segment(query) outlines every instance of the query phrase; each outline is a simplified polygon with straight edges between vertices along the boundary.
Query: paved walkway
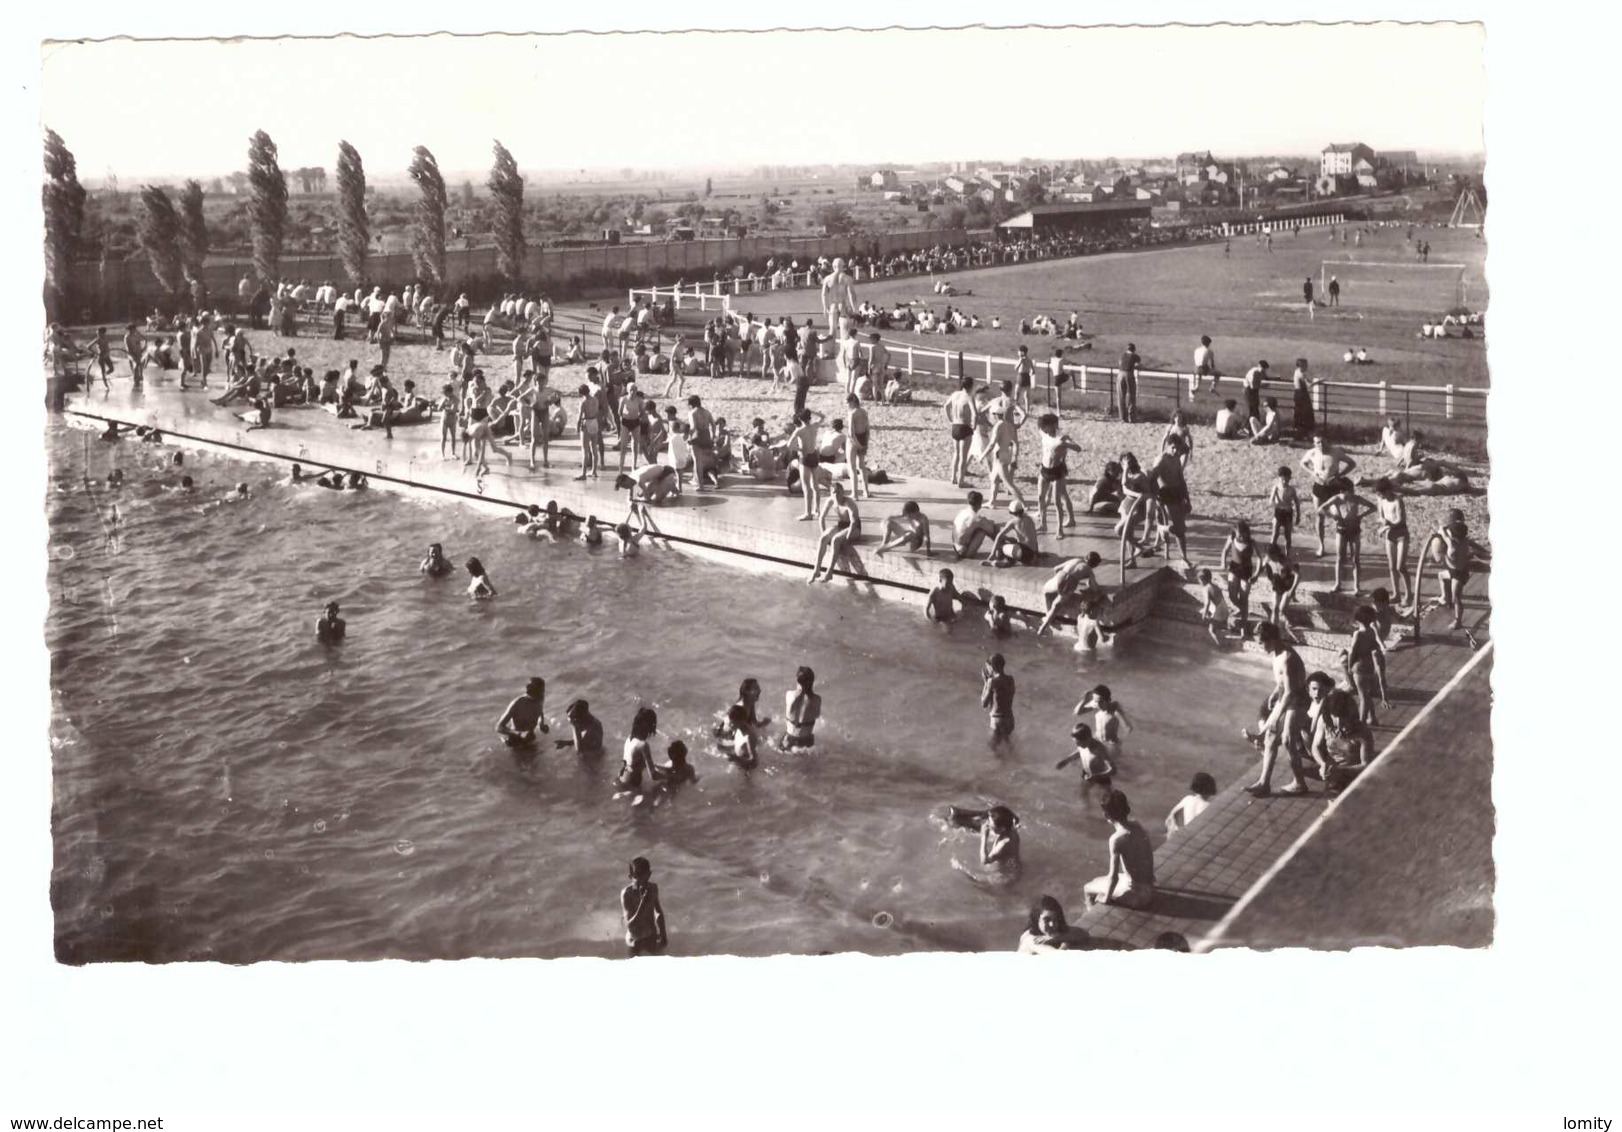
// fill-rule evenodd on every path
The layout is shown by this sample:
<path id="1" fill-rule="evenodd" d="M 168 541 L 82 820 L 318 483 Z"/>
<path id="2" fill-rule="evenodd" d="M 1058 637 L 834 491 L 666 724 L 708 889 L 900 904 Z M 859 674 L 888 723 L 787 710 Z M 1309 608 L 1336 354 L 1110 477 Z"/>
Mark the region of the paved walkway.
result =
<path id="1" fill-rule="evenodd" d="M 1266 948 L 1292 946 L 1345 949 L 1357 946 L 1488 946 L 1492 942 L 1494 889 L 1491 712 L 1491 648 L 1479 661 L 1325 817 L 1243 900 L 1207 941 L 1207 946 Z"/>
<path id="2" fill-rule="evenodd" d="M 1326 812 L 1348 812 L 1336 829 L 1349 829 L 1290 871 L 1290 895 L 1266 902 L 1225 937 L 1233 945 L 1355 946 L 1381 931 L 1368 925 L 1391 921 L 1389 914 L 1363 922 L 1350 915 L 1334 916 L 1333 897 L 1312 890 L 1318 876 L 1310 863 L 1344 851 L 1358 856 L 1325 873 L 1339 888 L 1363 893 L 1362 907 L 1379 902 L 1376 894 L 1391 883 L 1392 856 L 1456 829 L 1487 830 L 1489 870 L 1492 811 L 1489 793 L 1473 785 L 1483 774 L 1490 783 L 1491 749 L 1484 663 L 1392 751 L 1385 750 L 1474 655 L 1460 633 L 1445 631 L 1446 615 L 1438 612 L 1426 625 L 1422 642 L 1393 650 L 1387 667 L 1392 708 L 1382 711 L 1375 735 L 1381 754 L 1367 786 L 1353 787 L 1332 807 L 1315 780 L 1311 795 L 1254 798 L 1242 790 L 1260 768 L 1229 786 L 1197 820 L 1162 846 L 1155 859 L 1161 895 L 1152 911 L 1138 912 L 1114 907 L 1094 909 L 1078 919 L 1105 947 L 1148 948 L 1162 932 L 1179 932 L 1194 945 L 1209 935 L 1276 863 Z M 1475 943 L 1480 932 L 1454 920 L 1409 916 L 1406 931 L 1380 936 L 1381 941 Z M 1379 812 L 1357 799 L 1366 791 L 1389 802 L 1390 786 L 1375 787 L 1383 779 L 1401 791 L 1458 801 L 1458 810 L 1439 825 L 1435 809 L 1446 802 L 1406 806 L 1403 813 Z M 1473 857 L 1465 865 L 1433 864 L 1427 885 L 1414 887 L 1415 894 L 1449 883 L 1477 888 L 1480 869 Z M 1470 784 L 1457 791 L 1438 791 L 1439 780 L 1452 772 L 1434 756 L 1437 746 L 1467 764 Z M 1489 611 L 1483 598 L 1467 604 L 1465 622 L 1481 638 Z M 1347 838 L 1362 844 L 1385 840 L 1381 858 L 1363 857 L 1361 848 L 1342 847 Z M 1288 783 L 1287 765 L 1274 769 L 1274 787 Z M 1314 930 L 1311 919 L 1322 912 L 1325 927 Z M 1402 825 L 1406 833 L 1385 839 L 1386 832 Z M 1159 820 L 1163 816 L 1143 814 L 1139 820 Z"/>

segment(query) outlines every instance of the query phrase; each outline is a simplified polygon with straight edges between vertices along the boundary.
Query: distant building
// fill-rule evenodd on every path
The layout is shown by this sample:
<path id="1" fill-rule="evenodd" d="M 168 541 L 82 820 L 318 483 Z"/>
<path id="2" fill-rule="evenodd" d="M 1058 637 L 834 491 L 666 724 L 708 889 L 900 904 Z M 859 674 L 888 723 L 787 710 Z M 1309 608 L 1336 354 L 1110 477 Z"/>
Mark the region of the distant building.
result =
<path id="1" fill-rule="evenodd" d="M 894 170 L 879 170 L 870 174 L 868 181 L 868 188 L 884 191 L 891 191 L 898 190 L 900 186 L 899 178 Z"/>
<path id="2" fill-rule="evenodd" d="M 946 176 L 942 181 L 942 185 L 946 190 L 959 195 L 966 195 L 971 192 L 975 183 L 974 179 L 956 175 Z"/>
<path id="3" fill-rule="evenodd" d="M 1196 181 L 1204 179 L 1203 174 L 1205 169 L 1216 162 L 1210 151 L 1195 152 L 1178 154 L 1175 162 L 1177 179 L 1186 184 L 1191 178 Z"/>
<path id="4" fill-rule="evenodd" d="M 1328 145 L 1321 153 L 1320 177 L 1355 176 L 1355 165 L 1360 160 L 1366 160 L 1372 164 L 1376 155 L 1372 148 L 1360 142 Z"/>
<path id="5" fill-rule="evenodd" d="M 1271 167 L 1265 175 L 1265 181 L 1274 184 L 1287 182 L 1295 180 L 1295 170 L 1280 165 Z"/>
<path id="6" fill-rule="evenodd" d="M 1104 203 L 1066 203 L 1037 205 L 998 225 L 998 229 L 1010 235 L 1049 235 L 1057 233 L 1082 233 L 1126 221 L 1148 221 L 1152 210 L 1150 204 L 1134 201 Z"/>

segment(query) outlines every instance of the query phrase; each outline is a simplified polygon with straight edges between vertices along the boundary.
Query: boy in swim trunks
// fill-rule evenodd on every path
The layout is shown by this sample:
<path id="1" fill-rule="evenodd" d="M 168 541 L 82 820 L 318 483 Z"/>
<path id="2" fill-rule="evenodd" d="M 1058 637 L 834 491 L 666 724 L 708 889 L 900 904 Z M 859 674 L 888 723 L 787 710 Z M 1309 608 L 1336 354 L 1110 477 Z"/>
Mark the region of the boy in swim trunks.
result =
<path id="1" fill-rule="evenodd" d="M 1292 553 L 1292 533 L 1299 508 L 1298 496 L 1291 482 L 1292 472 L 1288 466 L 1281 465 L 1277 469 L 1276 478 L 1269 491 L 1268 502 L 1274 517 L 1269 546 L 1274 546 L 1282 535 L 1286 558 Z"/>
<path id="2" fill-rule="evenodd" d="M 1071 736 L 1075 743 L 1075 751 L 1055 764 L 1055 769 L 1063 769 L 1072 763 L 1081 762 L 1081 792 L 1085 798 L 1089 787 L 1096 786 L 1107 792 L 1112 786 L 1112 776 L 1116 769 L 1110 759 L 1108 749 L 1093 736 L 1091 727 L 1084 723 L 1076 723 L 1072 729 Z"/>
<path id="3" fill-rule="evenodd" d="M 572 738 L 556 740 L 556 748 L 561 749 L 573 747 L 579 755 L 599 755 L 604 752 L 602 722 L 591 713 L 588 701 L 576 698 L 567 706 L 565 717 L 572 730 Z"/>
<path id="4" fill-rule="evenodd" d="M 1043 597 L 1046 607 L 1046 613 L 1036 632 L 1041 636 L 1074 602 L 1083 601 L 1099 587 L 1094 573 L 1103 560 L 1097 552 L 1089 552 L 1085 557 L 1068 559 L 1055 568 L 1043 587 Z"/>
<path id="5" fill-rule="evenodd" d="M 959 559 L 975 554 L 982 539 L 997 534 L 998 526 L 994 521 L 979 514 L 985 500 L 979 491 L 970 491 L 966 498 L 967 506 L 953 518 L 953 547 Z"/>
<path id="6" fill-rule="evenodd" d="M 651 865 L 645 857 L 636 857 L 629 865 L 630 882 L 621 893 L 622 912 L 626 930 L 626 943 L 631 955 L 656 954 L 665 950 L 668 945 L 667 928 L 657 886 L 651 880 Z"/>
<path id="7" fill-rule="evenodd" d="M 1013 678 L 1005 672 L 1006 662 L 1004 656 L 999 653 L 990 657 L 982 673 L 984 680 L 980 704 L 989 712 L 990 744 L 993 750 L 1008 746 L 1015 728 L 1013 705 L 1015 686 Z"/>
<path id="8" fill-rule="evenodd" d="M 823 699 L 813 690 L 815 677 L 813 670 L 802 665 L 796 672 L 796 687 L 785 694 L 785 733 L 782 740 L 783 750 L 809 749 L 814 746 L 814 728 L 820 717 Z"/>
<path id="9" fill-rule="evenodd" d="M 929 620 L 942 624 L 949 624 L 957 618 L 955 603 L 963 601 L 962 596 L 955 588 L 953 571 L 944 568 L 939 571 L 937 584 L 926 595 L 926 616 Z"/>
<path id="10" fill-rule="evenodd" d="M 1005 598 L 1000 595 L 993 595 L 990 599 L 985 616 L 985 620 L 993 635 L 1002 638 L 1011 635 L 1011 613 L 1007 607 Z"/>
<path id="11" fill-rule="evenodd" d="M 962 377 L 960 387 L 949 396 L 943 406 L 943 413 L 949 425 L 951 437 L 954 446 L 950 480 L 954 486 L 963 486 L 963 479 L 968 471 L 969 455 L 976 414 L 976 406 L 972 395 L 974 384 L 972 377 Z"/>
<path id="12" fill-rule="evenodd" d="M 1023 504 L 1016 500 L 1009 507 L 1010 520 L 996 535 L 984 563 L 998 567 L 1027 566 L 1034 564 L 1038 553 L 1038 528 L 1031 519 Z"/>
<path id="13" fill-rule="evenodd" d="M 926 556 L 932 556 L 932 550 L 928 523 L 916 501 L 907 501 L 903 506 L 901 514 L 886 520 L 884 538 L 875 553 L 879 555 L 904 544 L 913 552 L 923 549 Z"/>
<path id="14" fill-rule="evenodd" d="M 1075 512 L 1067 490 L 1067 472 L 1066 453 L 1070 451 L 1081 452 L 1081 447 L 1068 436 L 1059 432 L 1059 417 L 1053 413 L 1045 413 L 1038 420 L 1040 449 L 1038 519 L 1035 532 L 1046 531 L 1046 511 L 1050 499 L 1054 504 L 1059 533 L 1065 532 L 1067 511 L 1070 526 L 1075 526 Z"/>

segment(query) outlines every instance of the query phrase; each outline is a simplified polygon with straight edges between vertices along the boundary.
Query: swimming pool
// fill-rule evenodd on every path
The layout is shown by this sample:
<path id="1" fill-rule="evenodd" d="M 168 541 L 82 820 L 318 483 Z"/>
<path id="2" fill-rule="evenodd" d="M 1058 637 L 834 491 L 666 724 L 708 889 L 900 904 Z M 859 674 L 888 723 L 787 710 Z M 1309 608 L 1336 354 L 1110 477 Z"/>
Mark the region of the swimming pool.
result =
<path id="1" fill-rule="evenodd" d="M 1080 659 L 1063 639 L 994 641 L 978 623 L 937 629 L 914 608 L 792 578 L 744 572 L 655 549 L 623 562 L 610 550 L 531 542 L 501 513 L 383 493 L 338 493 L 277 483 L 281 469 L 188 452 L 195 497 L 159 489 L 179 476 L 154 470 L 173 450 L 95 442 L 53 423 L 49 643 L 53 661 L 53 895 L 59 957 L 67 961 L 621 955 L 617 897 L 630 856 L 652 859 L 677 955 L 1012 949 L 1033 896 L 1047 891 L 1079 909 L 1081 884 L 1103 870 L 1107 825 L 1054 762 L 1069 751 L 1070 712 L 1085 687 L 1108 682 L 1136 722 L 1117 781 L 1158 841 L 1163 817 L 1198 769 L 1232 782 L 1255 757 L 1236 737 L 1270 682 L 1260 657 L 1213 654 L 1149 622 L 1111 654 Z M 746 675 L 761 680 L 774 718 L 797 665 L 812 665 L 826 706 L 815 753 L 790 757 L 766 749 L 760 769 L 744 773 L 711 754 L 707 729 Z M 531 674 L 545 677 L 555 736 L 568 699 L 585 696 L 605 725 L 609 753 L 596 761 L 552 750 L 522 769 L 492 733 L 494 719 Z M 658 756 L 674 737 L 688 742 L 700 780 L 657 809 L 609 797 L 629 716 L 643 702 L 659 711 Z M 949 867 L 976 844 L 937 819 L 946 804 L 1006 802 L 1022 817 L 1024 879 L 1006 891 L 983 889 Z M 979 698 L 981 664 L 1000 648 L 1019 687 L 1013 751 L 991 754 Z M 502 593 L 494 603 L 469 603 L 462 578 L 423 580 L 415 565 L 431 540 L 457 561 L 478 554 Z M 327 599 L 341 600 L 351 640 L 331 654 L 314 642 L 313 622 Z M 105 524 L 114 499 L 98 482 L 114 465 L 125 470 L 116 547 Z M 254 489 L 245 502 L 214 503 L 241 479 Z"/>

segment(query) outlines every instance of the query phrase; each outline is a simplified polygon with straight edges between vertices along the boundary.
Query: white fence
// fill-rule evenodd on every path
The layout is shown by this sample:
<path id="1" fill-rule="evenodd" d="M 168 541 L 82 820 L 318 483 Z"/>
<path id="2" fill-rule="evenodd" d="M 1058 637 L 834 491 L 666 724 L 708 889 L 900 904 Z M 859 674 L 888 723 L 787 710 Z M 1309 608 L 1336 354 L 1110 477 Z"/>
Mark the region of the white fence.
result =
<path id="1" fill-rule="evenodd" d="M 1488 390 L 1454 386 L 1407 386 L 1382 381 L 1374 383 L 1341 382 L 1315 379 L 1310 382 L 1315 413 L 1322 421 L 1340 415 L 1434 419 L 1472 426 L 1485 426 Z M 923 375 L 951 379 L 967 377 L 989 383 L 1015 379 L 1017 359 L 918 345 L 910 342 L 882 339 L 889 356 L 887 366 L 913 376 Z M 1137 398 L 1170 400 L 1177 406 L 1192 402 L 1189 393 L 1193 373 L 1139 369 L 1137 375 Z M 1118 370 L 1112 366 L 1066 363 L 1062 367 L 1070 379 L 1066 388 L 1082 394 L 1107 396 L 1113 407 Z M 1218 388 L 1232 390 L 1234 399 L 1242 401 L 1241 380 L 1237 375 L 1217 378 Z M 1289 380 L 1264 382 L 1263 396 L 1276 396 L 1290 391 Z M 1034 359 L 1040 389 L 1048 390 L 1051 379 L 1045 359 Z M 864 356 L 871 357 L 872 345 L 863 342 Z M 1288 401 L 1279 407 L 1288 415 Z M 1042 337 L 1041 342 L 1059 341 Z"/>

